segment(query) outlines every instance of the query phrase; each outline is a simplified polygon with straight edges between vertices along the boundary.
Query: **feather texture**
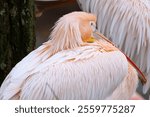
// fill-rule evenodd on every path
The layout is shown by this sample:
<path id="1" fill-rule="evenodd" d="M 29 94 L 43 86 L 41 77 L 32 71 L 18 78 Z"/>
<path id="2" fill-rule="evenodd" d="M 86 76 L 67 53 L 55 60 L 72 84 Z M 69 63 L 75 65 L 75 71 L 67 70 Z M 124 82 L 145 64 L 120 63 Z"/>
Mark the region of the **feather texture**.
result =
<path id="1" fill-rule="evenodd" d="M 92 27 L 95 26 L 91 24 L 91 22 L 95 23 L 96 19 L 94 15 L 83 12 L 74 12 L 63 16 L 63 17 L 58 20 L 50 37 L 50 40 L 45 43 L 37 49 L 32 52 L 28 55 L 16 65 L 8 75 L 2 85 L 0 89 L 0 99 L 108 99 L 108 96 L 115 100 L 114 94 L 115 96 L 119 89 L 121 91 L 122 87 L 127 89 L 125 91 L 130 93 L 127 95 L 119 92 L 115 99 L 122 99 L 129 99 L 135 91 L 137 82 L 136 81 L 137 75 L 134 70 L 134 68 L 130 66 L 124 54 L 120 52 L 117 48 L 112 45 L 104 40 L 95 38 L 95 41 L 92 43 L 83 42 L 92 37 Z"/>
<path id="2" fill-rule="evenodd" d="M 17 99 L 76 99 L 105 99 L 122 81 L 125 77 L 128 71 L 128 63 L 125 57 L 122 53 L 118 51 L 106 52 L 100 52 L 101 48 L 96 46 L 85 46 L 70 50 L 62 51 L 56 54 L 42 62 L 39 60 L 43 60 L 42 56 L 38 56 L 41 47 L 29 54 L 29 55 L 16 65 L 16 66 L 7 77 L 1 88 L 0 93 L 0 99 L 12 99 L 16 98 L 16 94 L 18 95 Z M 18 69 L 21 65 L 27 68 L 23 70 L 22 69 Z M 34 69 L 31 68 L 34 67 Z M 118 73 L 119 70 L 119 75 Z"/>
<path id="3" fill-rule="evenodd" d="M 139 67 L 145 74 L 147 76 L 148 80 L 147 84 L 144 87 L 144 92 L 148 92 L 147 91 L 150 86 L 150 35 L 150 1 L 148 0 L 93 0 L 95 1 L 89 0 L 79 0 L 77 1 L 81 4 L 81 8 L 85 11 L 90 12 L 96 15 L 97 17 L 97 25 L 99 32 L 103 33 L 106 37 L 110 39 L 130 57 Z M 88 3 L 91 2 L 91 4 Z"/>

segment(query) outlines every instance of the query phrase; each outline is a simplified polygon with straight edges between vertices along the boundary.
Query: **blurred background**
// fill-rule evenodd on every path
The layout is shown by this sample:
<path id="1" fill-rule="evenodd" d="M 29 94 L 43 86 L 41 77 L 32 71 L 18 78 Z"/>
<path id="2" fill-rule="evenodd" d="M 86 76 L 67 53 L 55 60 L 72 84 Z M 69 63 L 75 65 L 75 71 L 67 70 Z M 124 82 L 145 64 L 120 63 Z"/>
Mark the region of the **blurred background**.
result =
<path id="1" fill-rule="evenodd" d="M 69 13 L 73 11 L 79 11 L 80 9 L 76 1 L 77 0 L 36 0 L 36 17 L 37 15 L 36 20 L 36 47 L 38 47 L 42 43 L 46 41 L 47 41 L 49 35 L 55 23 L 58 19 L 59 18 L 65 14 Z"/>

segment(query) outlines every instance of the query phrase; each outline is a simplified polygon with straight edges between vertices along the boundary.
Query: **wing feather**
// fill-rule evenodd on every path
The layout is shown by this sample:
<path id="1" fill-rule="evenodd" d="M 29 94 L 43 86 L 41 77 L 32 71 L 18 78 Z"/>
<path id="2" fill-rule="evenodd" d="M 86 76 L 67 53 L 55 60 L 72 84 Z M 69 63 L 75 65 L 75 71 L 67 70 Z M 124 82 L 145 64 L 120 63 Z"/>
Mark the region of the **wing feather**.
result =
<path id="1" fill-rule="evenodd" d="M 14 76 L 17 74 L 13 74 L 11 77 L 7 78 L 12 81 L 7 85 L 9 86 L 2 85 L 2 88 L 5 87 L 5 91 L 1 91 L 1 99 L 11 99 L 16 98 L 16 93 L 20 99 L 105 99 L 110 93 L 114 91 L 116 87 L 120 84 L 125 77 L 128 71 L 128 63 L 125 57 L 122 53 L 118 51 L 106 52 L 101 52 L 99 47 L 93 46 L 84 46 L 86 47 L 81 47 L 74 50 L 68 50 L 60 52 L 56 54 L 49 58 L 38 66 L 34 65 L 35 66 L 33 70 L 27 73 L 27 75 L 22 74 L 19 78 Z M 32 53 L 32 56 L 36 56 L 36 53 Z M 23 64 L 24 61 L 22 61 L 18 64 Z M 17 93 L 20 92 L 20 95 Z M 29 70 L 24 70 L 27 71 Z"/>
<path id="2" fill-rule="evenodd" d="M 121 52 L 117 51 L 112 51 L 108 52 L 102 51 L 102 47 L 93 45 L 85 46 L 76 48 L 72 50 L 65 50 L 57 53 L 50 57 L 49 56 L 49 48 L 46 44 L 32 52 L 16 65 L 12 70 L 2 85 L 0 91 L 0 99 L 105 99 L 109 94 L 115 90 L 117 86 L 121 83 L 127 74 L 128 70 L 128 63 L 125 56 Z"/>

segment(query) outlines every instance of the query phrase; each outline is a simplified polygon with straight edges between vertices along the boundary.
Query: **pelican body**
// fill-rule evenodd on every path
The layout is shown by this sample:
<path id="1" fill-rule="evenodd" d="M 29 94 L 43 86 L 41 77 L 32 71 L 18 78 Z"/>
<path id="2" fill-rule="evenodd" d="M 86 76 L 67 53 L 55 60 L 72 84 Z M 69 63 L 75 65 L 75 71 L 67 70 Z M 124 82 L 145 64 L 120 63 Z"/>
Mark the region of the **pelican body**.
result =
<path id="1" fill-rule="evenodd" d="M 73 99 L 77 100 L 88 99 L 127 99 L 131 98 L 137 87 L 138 81 L 137 73 L 135 69 L 130 65 L 123 53 L 119 51 L 116 47 L 98 37 L 94 37 L 93 33 L 96 21 L 95 15 L 89 13 L 81 12 L 73 12 L 63 16 L 57 21 L 51 34 L 48 41 L 35 50 L 30 53 L 17 64 L 11 71 L 5 79 L 0 89 L 0 99 L 4 99 L 6 100 L 11 99 L 30 100 L 28 99 L 37 100 L 48 100 L 57 99 L 61 100 L 66 99 L 68 100 Z"/>

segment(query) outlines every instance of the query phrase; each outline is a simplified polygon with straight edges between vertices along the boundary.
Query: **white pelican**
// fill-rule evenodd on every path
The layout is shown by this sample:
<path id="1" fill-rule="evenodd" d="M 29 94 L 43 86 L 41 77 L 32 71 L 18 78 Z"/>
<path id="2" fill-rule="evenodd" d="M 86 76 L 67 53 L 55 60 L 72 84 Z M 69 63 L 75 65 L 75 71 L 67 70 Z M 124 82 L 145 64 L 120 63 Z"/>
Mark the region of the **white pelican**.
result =
<path id="1" fill-rule="evenodd" d="M 103 33 L 106 37 L 110 39 L 123 50 L 123 52 L 127 54 L 137 65 L 149 80 L 147 82 L 143 89 L 144 93 L 146 93 L 150 86 L 150 0 L 77 0 L 83 10 L 83 11 L 90 12 L 96 15 L 97 17 L 97 27 L 99 32 Z"/>
<path id="2" fill-rule="evenodd" d="M 0 99 L 128 99 L 132 96 L 135 91 L 137 87 L 138 81 L 137 73 L 133 67 L 129 64 L 124 54 L 121 52 L 111 44 L 101 39 L 97 41 L 96 37 L 92 38 L 93 36 L 93 31 L 95 27 L 96 19 L 94 15 L 88 13 L 82 12 L 72 12 L 72 13 L 65 15 L 57 21 L 51 34 L 49 40 L 37 49 L 33 51 L 17 64 L 8 75 L 4 81 L 0 89 Z"/>

